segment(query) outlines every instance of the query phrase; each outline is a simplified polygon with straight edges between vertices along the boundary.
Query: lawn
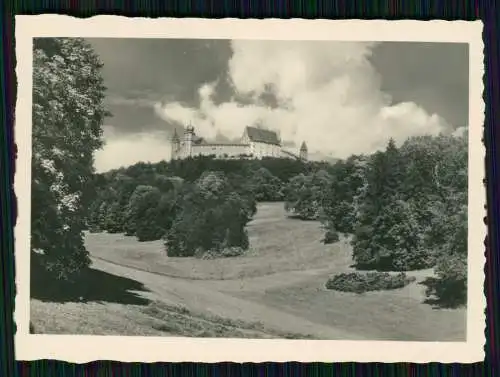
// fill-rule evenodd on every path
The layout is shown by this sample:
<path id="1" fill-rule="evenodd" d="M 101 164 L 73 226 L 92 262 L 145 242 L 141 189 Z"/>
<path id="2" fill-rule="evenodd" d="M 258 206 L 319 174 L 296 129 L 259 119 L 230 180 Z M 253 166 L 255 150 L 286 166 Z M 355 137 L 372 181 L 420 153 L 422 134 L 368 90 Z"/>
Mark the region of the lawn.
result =
<path id="1" fill-rule="evenodd" d="M 288 219 L 281 203 L 261 203 L 254 219 L 248 226 L 251 247 L 249 253 L 242 257 L 213 260 L 167 257 L 161 241 L 139 243 L 134 238 L 116 234 L 88 234 L 85 242 L 93 260 L 93 272 L 88 289 L 69 297 L 50 298 L 40 292 L 34 292 L 31 307 L 31 316 L 37 332 L 48 333 L 147 335 L 219 336 L 224 337 L 283 337 L 288 338 L 307 337 L 327 339 L 409 340 L 418 341 L 463 341 L 465 337 L 466 309 L 439 309 L 425 303 L 424 286 L 420 284 L 433 271 L 418 271 L 408 274 L 416 277 L 417 281 L 403 288 L 392 291 L 371 292 L 360 295 L 326 290 L 323 286 L 330 275 L 352 270 L 351 250 L 346 240 L 330 245 L 321 244 L 323 233 L 318 222 Z"/>
<path id="2" fill-rule="evenodd" d="M 134 237 L 126 237 L 121 234 L 87 234 L 86 245 L 95 258 L 155 273 L 159 273 L 174 277 L 208 280 L 238 279 L 272 274 L 277 272 L 330 268 L 347 268 L 351 262 L 349 255 L 339 252 L 346 246 L 342 243 L 330 245 L 322 245 L 323 232 L 318 222 L 300 220 L 287 218 L 282 203 L 266 203 L 259 206 L 255 218 L 248 226 L 250 249 L 245 257 L 213 260 L 204 260 L 193 257 L 181 258 L 170 258 L 166 256 L 165 248 L 162 241 L 138 243 Z"/>

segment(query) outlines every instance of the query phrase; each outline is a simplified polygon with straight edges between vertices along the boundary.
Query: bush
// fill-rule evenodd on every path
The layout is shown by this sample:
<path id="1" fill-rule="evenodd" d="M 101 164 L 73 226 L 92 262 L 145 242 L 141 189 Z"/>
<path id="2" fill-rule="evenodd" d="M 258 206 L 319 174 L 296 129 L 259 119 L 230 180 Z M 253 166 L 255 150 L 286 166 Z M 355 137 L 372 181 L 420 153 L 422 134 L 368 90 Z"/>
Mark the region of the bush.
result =
<path id="1" fill-rule="evenodd" d="M 466 304 L 467 298 L 467 259 L 460 255 L 456 255 L 440 259 L 437 264 L 436 271 L 438 278 L 429 278 L 425 281 L 425 285 L 427 285 L 426 294 L 429 297 L 435 296 L 433 301 L 443 307 L 458 307 Z"/>
<path id="2" fill-rule="evenodd" d="M 210 259 L 227 258 L 240 256 L 245 254 L 246 250 L 240 247 L 229 247 L 224 249 L 216 250 L 218 249 L 213 249 L 206 251 L 199 249 L 196 254 L 196 257 L 207 260 Z"/>
<path id="3" fill-rule="evenodd" d="M 402 288 L 415 280 L 414 276 L 409 278 L 405 273 L 400 273 L 396 275 L 392 275 L 386 272 L 371 272 L 365 273 L 354 272 L 350 273 L 343 273 L 336 275 L 328 280 L 325 287 L 328 289 L 345 292 L 353 292 L 358 294 L 370 291 L 390 290 Z"/>
<path id="4" fill-rule="evenodd" d="M 87 228 L 88 228 L 89 233 L 98 233 L 102 231 L 98 225 L 93 224 L 89 224 Z"/>
<path id="5" fill-rule="evenodd" d="M 340 239 L 339 232 L 338 232 L 331 226 L 327 226 L 325 230 L 326 230 L 325 235 L 323 241 L 324 244 L 330 244 L 338 242 Z"/>

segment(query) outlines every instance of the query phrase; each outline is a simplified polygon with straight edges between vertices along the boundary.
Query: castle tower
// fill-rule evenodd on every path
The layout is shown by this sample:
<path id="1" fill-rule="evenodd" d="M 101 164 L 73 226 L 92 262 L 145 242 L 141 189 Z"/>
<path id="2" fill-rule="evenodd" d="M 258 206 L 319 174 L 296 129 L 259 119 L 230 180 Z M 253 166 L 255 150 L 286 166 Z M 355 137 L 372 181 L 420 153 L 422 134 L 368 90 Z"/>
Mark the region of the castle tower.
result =
<path id="1" fill-rule="evenodd" d="M 194 132 L 194 127 L 190 124 L 184 131 L 184 158 L 190 157 L 192 154 L 192 147 Z"/>
<path id="2" fill-rule="evenodd" d="M 308 158 L 308 150 L 306 145 L 304 141 L 301 146 L 299 155 L 302 160 L 307 160 Z"/>
<path id="3" fill-rule="evenodd" d="M 180 154 L 180 140 L 178 136 L 177 131 L 178 130 L 174 129 L 174 134 L 171 140 L 171 158 L 172 160 L 181 157 L 179 154 Z"/>

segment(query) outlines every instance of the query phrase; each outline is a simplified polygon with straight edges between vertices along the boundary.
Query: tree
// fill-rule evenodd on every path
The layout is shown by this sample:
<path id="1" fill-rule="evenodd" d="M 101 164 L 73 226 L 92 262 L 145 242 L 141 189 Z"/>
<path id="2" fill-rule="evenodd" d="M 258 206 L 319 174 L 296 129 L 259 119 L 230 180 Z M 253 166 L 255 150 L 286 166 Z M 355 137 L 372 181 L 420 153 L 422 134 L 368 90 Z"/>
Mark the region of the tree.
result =
<path id="1" fill-rule="evenodd" d="M 419 237 L 419 230 L 416 226 L 417 222 L 413 216 L 411 203 L 405 202 L 402 192 L 402 183 L 404 179 L 404 164 L 403 159 L 393 140 L 391 138 L 385 151 L 375 153 L 371 158 L 366 169 L 365 184 L 361 186 L 360 197 L 356 198 L 357 211 L 352 242 L 353 250 L 353 257 L 359 267 L 367 268 L 392 269 L 400 270 L 418 268 L 426 265 L 428 260 L 421 244 L 416 241 Z"/>
<path id="2" fill-rule="evenodd" d="M 82 232 L 86 226 L 87 209 L 90 204 L 89 199 L 92 195 L 93 154 L 102 144 L 102 123 L 105 116 L 109 115 L 103 104 L 105 87 L 100 72 L 102 65 L 89 44 L 78 38 L 40 38 L 34 40 L 33 59 L 33 86 L 32 175 L 32 215 L 31 242 L 33 269 L 41 268 L 46 271 L 53 277 L 60 279 L 72 279 L 90 263 L 87 251 L 84 246 Z"/>
<path id="3" fill-rule="evenodd" d="M 263 167 L 261 167 L 254 171 L 247 179 L 253 193 L 257 201 L 279 201 L 283 199 L 283 185 L 280 179 L 271 174 L 269 170 Z"/>
<path id="4" fill-rule="evenodd" d="M 466 287 L 466 267 L 467 201 L 467 160 L 468 154 L 466 137 L 459 138 L 440 135 L 436 137 L 429 136 L 410 138 L 398 149 L 390 142 L 385 152 L 379 152 L 371 156 L 362 184 L 354 198 L 353 205 L 356 221 L 354 225 L 353 256 L 359 267 L 382 269 L 407 270 L 435 266 L 439 282 L 427 293 L 437 295 L 453 291 L 457 297 L 462 297 Z"/>
<path id="5" fill-rule="evenodd" d="M 435 187 L 435 194 L 426 207 L 432 221 L 426 234 L 426 246 L 433 250 L 436 264 L 435 269 L 437 278 L 430 282 L 427 292 L 428 296 L 436 296 L 443 306 L 456 306 L 466 304 L 467 296 L 467 266 L 468 214 L 468 176 L 467 172 L 468 154 L 468 147 L 467 134 L 460 137 L 440 137 L 436 142 L 440 153 L 439 157 L 432 166 L 432 181 Z"/>
<path id="6" fill-rule="evenodd" d="M 328 172 L 324 170 L 320 170 L 307 175 L 301 174 L 291 178 L 285 190 L 285 209 L 302 219 L 311 220 L 318 219 L 322 212 L 323 204 L 323 199 L 332 179 Z"/>
<path id="7" fill-rule="evenodd" d="M 208 252 L 223 253 L 226 249 L 234 247 L 244 249 L 248 248 L 248 238 L 246 233 L 245 226 L 251 218 L 251 209 L 256 205 L 249 203 L 251 199 L 243 197 L 235 191 L 226 177 L 220 172 L 206 171 L 194 184 L 185 184 L 182 190 L 177 197 L 175 218 L 170 228 L 165 235 L 165 245 L 168 256 L 191 256 Z"/>
<path id="8" fill-rule="evenodd" d="M 161 198 L 161 193 L 159 189 L 153 186 L 139 185 L 135 190 L 131 196 L 125 214 L 125 228 L 128 235 L 136 235 L 139 241 L 148 241 L 160 239 L 166 230 L 158 223 L 159 211 L 159 206 Z"/>
<path id="9" fill-rule="evenodd" d="M 89 208 L 89 213 L 87 221 L 87 227 L 89 231 L 94 233 L 103 231 L 104 229 L 103 224 L 106 217 L 106 208 L 107 204 L 102 198 L 98 197 L 92 203 Z"/>
<path id="10" fill-rule="evenodd" d="M 123 231 L 124 221 L 124 217 L 122 208 L 118 201 L 113 201 L 107 206 L 103 224 L 103 229 L 111 233 L 119 233 Z"/>
<path id="11" fill-rule="evenodd" d="M 208 226 L 203 215 L 204 211 L 204 207 L 203 198 L 198 187 L 193 184 L 186 184 L 183 189 L 179 194 L 176 205 L 178 209 L 176 212 L 176 216 L 170 228 L 165 235 L 165 243 L 167 255 L 171 257 L 180 256 L 193 256 L 198 248 L 206 244 L 209 234 L 204 230 Z"/>
<path id="12" fill-rule="evenodd" d="M 339 161 L 335 163 L 330 171 L 332 178 L 329 185 L 325 191 L 323 201 L 323 211 L 321 220 L 327 232 L 327 238 L 329 238 L 328 232 L 333 235 L 337 232 L 346 234 L 353 233 L 357 211 L 356 206 L 356 199 L 363 187 L 366 161 L 365 156 L 352 156 L 345 161 Z"/>
<path id="13" fill-rule="evenodd" d="M 410 202 L 398 199 L 385 205 L 372 224 L 366 224 L 356 228 L 353 246 L 353 255 L 358 267 L 375 267 L 379 270 L 393 270 L 404 271 L 429 267 L 431 263 L 430 255 L 423 243 L 424 235 L 415 216 L 415 210 Z"/>

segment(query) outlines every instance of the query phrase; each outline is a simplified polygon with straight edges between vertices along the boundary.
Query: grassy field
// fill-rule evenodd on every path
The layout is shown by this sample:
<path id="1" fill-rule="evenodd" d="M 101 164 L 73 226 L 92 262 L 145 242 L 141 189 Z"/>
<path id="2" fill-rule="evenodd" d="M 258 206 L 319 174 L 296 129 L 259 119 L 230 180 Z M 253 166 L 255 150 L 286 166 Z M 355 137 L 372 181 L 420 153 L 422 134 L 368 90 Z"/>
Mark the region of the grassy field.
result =
<path id="1" fill-rule="evenodd" d="M 323 233 L 318 223 L 287 218 L 281 203 L 264 203 L 259 205 L 255 218 L 248 226 L 251 248 L 248 254 L 242 257 L 213 260 L 167 257 L 161 241 L 139 243 L 132 237 L 107 234 L 87 234 L 86 244 L 94 261 L 88 287 L 78 294 L 61 297 L 46 297 L 40 291 L 32 294 L 31 317 L 37 333 L 140 335 L 173 335 L 209 337 L 298 338 L 436 341 L 461 341 L 465 339 L 466 309 L 439 309 L 425 303 L 423 280 L 432 275 L 432 271 L 417 271 L 408 274 L 417 277 L 415 282 L 404 288 L 392 291 L 372 292 L 360 295 L 326 290 L 324 284 L 330 275 L 352 270 L 351 250 L 346 240 L 330 245 L 321 244 Z"/>

